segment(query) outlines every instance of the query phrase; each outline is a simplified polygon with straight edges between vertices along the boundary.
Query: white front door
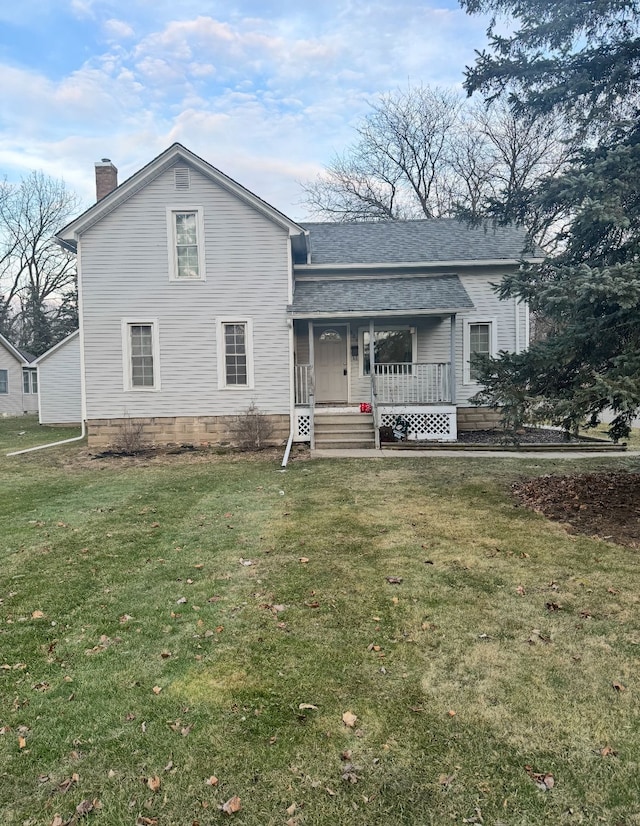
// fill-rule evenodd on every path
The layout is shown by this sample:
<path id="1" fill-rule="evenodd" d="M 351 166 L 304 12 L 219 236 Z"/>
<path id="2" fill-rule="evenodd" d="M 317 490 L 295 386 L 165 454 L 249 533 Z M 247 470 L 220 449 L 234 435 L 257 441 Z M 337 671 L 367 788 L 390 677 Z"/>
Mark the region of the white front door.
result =
<path id="1" fill-rule="evenodd" d="M 346 326 L 314 327 L 314 356 L 316 403 L 344 403 L 348 402 L 348 381 L 347 362 L 348 331 Z"/>

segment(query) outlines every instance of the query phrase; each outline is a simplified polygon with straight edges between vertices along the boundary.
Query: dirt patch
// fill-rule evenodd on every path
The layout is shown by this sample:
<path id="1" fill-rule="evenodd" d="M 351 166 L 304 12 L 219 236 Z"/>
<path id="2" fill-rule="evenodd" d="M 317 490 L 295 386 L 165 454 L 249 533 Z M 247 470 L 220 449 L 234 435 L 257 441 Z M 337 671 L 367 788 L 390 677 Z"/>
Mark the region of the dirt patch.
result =
<path id="1" fill-rule="evenodd" d="M 577 475 L 539 477 L 514 484 L 513 493 L 523 504 L 550 519 L 565 524 L 570 531 L 594 536 L 634 548 L 640 548 L 640 474 L 623 472 L 602 472 Z"/>
<path id="2" fill-rule="evenodd" d="M 458 442 L 468 444 L 486 444 L 507 445 L 530 444 L 562 444 L 588 442 L 594 442 L 593 438 L 574 436 L 564 431 L 550 428 L 539 428 L 529 427 L 515 432 L 498 428 L 490 430 L 459 431 L 457 437 Z M 609 440 L 597 440 L 602 441 L 609 443 Z"/>

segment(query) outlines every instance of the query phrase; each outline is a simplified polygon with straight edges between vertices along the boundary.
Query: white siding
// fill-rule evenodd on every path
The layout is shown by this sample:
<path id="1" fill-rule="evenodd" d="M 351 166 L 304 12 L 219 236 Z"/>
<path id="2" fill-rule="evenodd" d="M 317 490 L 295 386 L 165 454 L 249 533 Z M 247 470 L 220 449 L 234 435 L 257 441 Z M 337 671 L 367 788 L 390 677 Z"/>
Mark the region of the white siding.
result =
<path id="1" fill-rule="evenodd" d="M 487 275 L 471 274 L 461 274 L 460 278 L 476 309 L 457 315 L 456 351 L 457 404 L 463 406 L 469 405 L 469 399 L 481 389 L 477 383 L 465 383 L 464 354 L 463 342 L 465 322 L 472 321 L 490 321 L 496 326 L 494 331 L 496 350 L 516 351 L 516 327 L 519 326 L 519 338 L 521 347 L 525 347 L 525 309 L 523 305 L 518 305 L 518 314 L 519 324 L 516 324 L 516 313 L 514 300 L 500 300 L 491 285 L 500 283 L 503 273 L 498 272 Z"/>
<path id="2" fill-rule="evenodd" d="M 82 285 L 82 324 L 85 350 L 86 408 L 87 419 L 133 416 L 223 415 L 237 413 L 253 400 L 264 413 L 289 413 L 289 343 L 286 313 L 289 273 L 288 232 L 192 168 L 190 191 L 176 191 L 173 169 L 169 169 L 82 235 L 79 254 Z M 166 208 L 187 208 L 202 206 L 205 236 L 206 281 L 169 281 Z M 252 320 L 256 385 L 252 390 L 218 389 L 216 338 L 216 318 L 240 318 Z M 127 320 L 157 318 L 161 391 L 123 390 L 122 318 Z"/>
<path id="3" fill-rule="evenodd" d="M 479 385 L 466 383 L 463 359 L 463 339 L 466 321 L 473 319 L 491 321 L 495 326 L 496 350 L 516 351 L 516 332 L 521 350 L 527 347 L 527 310 L 525 304 L 517 304 L 513 299 L 501 301 L 492 286 L 500 282 L 507 269 L 500 269 L 485 275 L 472 270 L 458 272 L 460 279 L 474 305 L 474 309 L 456 315 L 456 342 L 455 351 L 456 365 L 457 405 L 469 405 L 469 399 L 480 389 Z M 417 361 L 421 363 L 450 362 L 450 316 L 446 315 L 414 318 L 375 319 L 376 330 L 388 326 L 411 326 L 417 329 Z M 350 402 L 357 403 L 370 400 L 370 379 L 360 375 L 362 359 L 360 354 L 358 359 L 350 359 Z M 308 358 L 307 322 L 299 320 L 295 324 L 297 363 L 306 363 Z M 351 329 L 354 334 L 362 328 L 368 328 L 369 318 L 350 321 Z M 331 319 L 322 319 L 322 325 L 331 324 Z M 361 340 L 358 334 L 358 340 L 361 348 Z"/>
<path id="4" fill-rule="evenodd" d="M 11 416 L 20 415 L 26 412 L 33 412 L 37 411 L 38 398 L 37 394 L 23 394 L 22 362 L 18 361 L 12 353 L 7 350 L 0 340 L 0 369 L 8 371 L 8 394 L 0 393 L 0 415 L 7 415 Z"/>
<path id="5" fill-rule="evenodd" d="M 76 334 L 52 352 L 38 364 L 40 407 L 39 424 L 65 424 L 78 423 L 82 420 L 81 401 L 80 337 Z"/>

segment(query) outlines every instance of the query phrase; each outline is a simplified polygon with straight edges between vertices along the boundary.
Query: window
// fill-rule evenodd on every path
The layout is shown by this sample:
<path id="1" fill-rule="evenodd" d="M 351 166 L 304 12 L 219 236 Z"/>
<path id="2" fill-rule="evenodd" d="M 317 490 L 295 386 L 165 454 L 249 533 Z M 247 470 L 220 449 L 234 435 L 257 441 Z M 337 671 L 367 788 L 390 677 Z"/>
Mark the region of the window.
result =
<path id="1" fill-rule="evenodd" d="M 414 361 L 415 343 L 415 328 L 392 328 L 374 331 L 374 356 L 376 364 L 391 364 L 395 365 L 410 364 Z M 364 329 L 362 333 L 362 375 L 370 375 L 370 337 L 369 330 Z M 406 372 L 408 368 L 390 368 L 391 372 L 398 371 Z"/>
<path id="2" fill-rule="evenodd" d="M 189 281 L 200 281 L 205 280 L 203 215 L 201 206 L 182 210 L 168 209 L 169 264 L 169 274 L 171 280 Z"/>
<path id="3" fill-rule="evenodd" d="M 0 394 L 8 394 L 8 369 L 0 369 Z"/>
<path id="4" fill-rule="evenodd" d="M 218 319 L 218 369 L 219 377 L 218 384 L 220 389 L 253 389 L 253 361 L 252 330 L 251 320 L 245 319 L 239 320 L 233 319 Z"/>
<path id="5" fill-rule="evenodd" d="M 479 368 L 474 362 L 475 356 L 491 355 L 495 353 L 494 337 L 495 326 L 493 321 L 465 321 L 465 337 L 464 341 L 465 351 L 465 383 L 479 383 Z"/>
<path id="6" fill-rule="evenodd" d="M 159 390 L 159 358 L 157 328 L 157 321 L 123 320 L 124 386 L 126 390 Z"/>
<path id="7" fill-rule="evenodd" d="M 37 394 L 38 390 L 38 384 L 37 369 L 27 368 L 23 368 L 23 390 L 24 394 Z"/>

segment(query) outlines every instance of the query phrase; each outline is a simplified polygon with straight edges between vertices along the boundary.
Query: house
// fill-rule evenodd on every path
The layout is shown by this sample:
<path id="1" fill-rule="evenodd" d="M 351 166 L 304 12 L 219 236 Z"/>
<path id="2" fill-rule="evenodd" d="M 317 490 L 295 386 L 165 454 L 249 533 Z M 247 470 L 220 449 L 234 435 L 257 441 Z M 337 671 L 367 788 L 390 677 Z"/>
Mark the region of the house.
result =
<path id="1" fill-rule="evenodd" d="M 474 354 L 523 349 L 528 345 L 528 309 L 523 303 L 499 301 L 491 286 L 520 264 L 525 235 L 515 228 L 471 228 L 452 220 L 340 224 L 298 224 L 181 145 L 174 144 L 118 187 L 116 167 L 107 158 L 96 164 L 97 202 L 58 233 L 58 242 L 78 255 L 82 418 L 86 420 L 90 447 L 104 446 L 117 441 L 121 431 L 134 421 L 146 442 L 228 442 L 234 419 L 253 402 L 271 422 L 276 440 L 310 441 L 316 445 L 377 444 L 380 426 L 389 425 L 402 415 L 411 439 L 455 440 L 458 429 L 473 429 L 495 422 L 495 413 L 473 407 L 469 401 L 479 388 L 471 361 Z M 371 405 L 371 412 L 360 413 L 360 404 Z"/>
<path id="2" fill-rule="evenodd" d="M 38 412 L 38 381 L 37 370 L 32 364 L 34 357 L 27 353 L 22 351 L 8 341 L 4 336 L 0 335 L 0 416 L 14 416 Z"/>
<path id="3" fill-rule="evenodd" d="M 76 330 L 33 361 L 38 373 L 39 397 L 39 424 L 44 425 L 72 425 L 82 423 L 82 398 L 79 330 Z"/>

